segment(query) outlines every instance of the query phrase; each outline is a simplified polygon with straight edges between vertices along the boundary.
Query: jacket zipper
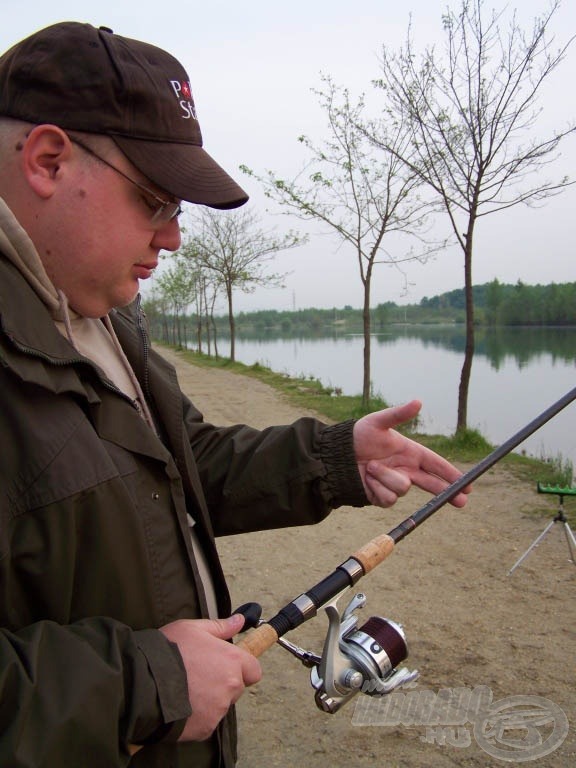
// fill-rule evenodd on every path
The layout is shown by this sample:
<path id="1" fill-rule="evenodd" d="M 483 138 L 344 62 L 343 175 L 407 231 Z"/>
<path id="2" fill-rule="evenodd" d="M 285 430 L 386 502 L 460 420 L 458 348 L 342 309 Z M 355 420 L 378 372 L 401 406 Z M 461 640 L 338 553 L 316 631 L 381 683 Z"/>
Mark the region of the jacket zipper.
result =
<path id="1" fill-rule="evenodd" d="M 141 306 L 141 294 L 138 294 L 136 301 L 136 322 L 142 346 L 143 356 L 143 375 L 142 388 L 147 401 L 151 402 L 151 395 L 149 383 L 149 364 L 150 346 L 148 333 L 145 324 L 145 314 Z"/>

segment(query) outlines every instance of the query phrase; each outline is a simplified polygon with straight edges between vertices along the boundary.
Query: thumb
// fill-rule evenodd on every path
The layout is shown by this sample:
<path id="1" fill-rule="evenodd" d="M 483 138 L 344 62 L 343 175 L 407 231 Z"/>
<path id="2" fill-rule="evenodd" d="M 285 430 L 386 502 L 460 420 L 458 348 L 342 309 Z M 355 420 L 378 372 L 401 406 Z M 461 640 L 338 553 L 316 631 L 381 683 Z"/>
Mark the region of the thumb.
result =
<path id="1" fill-rule="evenodd" d="M 235 636 L 244 627 L 245 618 L 240 614 L 234 614 L 227 618 L 211 620 L 201 620 L 197 623 L 202 623 L 202 629 L 213 636 L 224 640 L 228 640 Z"/>
<path id="2" fill-rule="evenodd" d="M 370 415 L 373 420 L 373 426 L 383 429 L 392 428 L 409 421 L 416 417 L 421 410 L 422 404 L 419 400 L 414 400 L 401 405 L 391 407 L 377 412 Z"/>

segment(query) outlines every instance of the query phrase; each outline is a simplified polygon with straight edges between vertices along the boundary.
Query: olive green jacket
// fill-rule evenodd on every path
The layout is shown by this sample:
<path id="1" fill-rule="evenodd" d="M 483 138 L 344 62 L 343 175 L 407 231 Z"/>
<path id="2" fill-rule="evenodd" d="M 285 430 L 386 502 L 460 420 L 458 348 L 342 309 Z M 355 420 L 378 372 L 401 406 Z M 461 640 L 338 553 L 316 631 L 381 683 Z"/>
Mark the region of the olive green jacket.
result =
<path id="1" fill-rule="evenodd" d="M 133 403 L 58 332 L 47 310 L 18 270 L 0 256 L 0 627 L 0 765 L 15 768 L 134 766 L 232 766 L 235 759 L 233 711 L 212 741 L 182 745 L 174 743 L 190 713 L 185 673 L 178 650 L 156 628 L 176 619 L 207 616 L 207 608 L 190 542 L 187 513 L 193 517 L 213 575 L 221 616 L 229 615 L 231 606 L 213 537 L 267 528 L 318 522 L 338 505 L 367 503 L 353 457 L 351 422 L 329 427 L 311 419 L 261 431 L 244 426 L 219 429 L 209 424 L 179 390 L 174 369 L 149 347 L 143 319 L 136 306 L 112 314 L 114 329 L 147 397 L 159 432 L 157 437 L 142 419 Z M 130 761 L 128 744 L 146 745 Z"/>

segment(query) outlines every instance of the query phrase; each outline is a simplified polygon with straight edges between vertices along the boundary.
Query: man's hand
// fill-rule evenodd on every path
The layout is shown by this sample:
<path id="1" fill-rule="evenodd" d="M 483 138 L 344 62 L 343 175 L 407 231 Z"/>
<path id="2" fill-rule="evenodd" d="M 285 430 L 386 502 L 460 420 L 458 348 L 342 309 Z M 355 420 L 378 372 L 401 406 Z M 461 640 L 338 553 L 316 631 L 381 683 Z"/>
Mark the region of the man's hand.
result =
<path id="1" fill-rule="evenodd" d="M 245 617 L 234 615 L 227 619 L 215 620 L 179 620 L 159 629 L 169 640 L 177 645 L 183 660 L 187 675 L 189 698 L 192 712 L 178 741 L 200 741 L 208 739 L 232 704 L 238 700 L 247 686 L 257 683 L 261 678 L 261 670 L 259 662 L 247 652 L 227 642 L 242 629 Z"/>
<path id="2" fill-rule="evenodd" d="M 413 484 L 436 495 L 461 476 L 461 472 L 441 456 L 395 431 L 394 427 L 413 419 L 420 411 L 421 403 L 415 400 L 408 403 L 369 414 L 355 424 L 353 434 L 356 458 L 367 496 L 372 504 L 384 507 L 392 506 L 399 497 L 405 495 Z M 471 488 L 466 488 L 451 501 L 455 507 L 464 507 Z"/>

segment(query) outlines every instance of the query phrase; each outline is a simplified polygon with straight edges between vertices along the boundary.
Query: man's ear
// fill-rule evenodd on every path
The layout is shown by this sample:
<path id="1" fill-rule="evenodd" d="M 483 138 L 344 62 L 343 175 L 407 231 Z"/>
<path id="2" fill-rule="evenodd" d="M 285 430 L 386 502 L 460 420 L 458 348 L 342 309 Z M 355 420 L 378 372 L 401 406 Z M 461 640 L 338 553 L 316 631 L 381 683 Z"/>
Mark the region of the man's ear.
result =
<path id="1" fill-rule="evenodd" d="M 71 157 L 71 143 L 69 138 L 63 130 L 53 125 L 43 124 L 34 127 L 27 136 L 22 151 L 23 172 L 30 186 L 36 194 L 43 198 L 50 198 L 55 190 L 56 185 L 62 177 L 63 165 Z"/>

